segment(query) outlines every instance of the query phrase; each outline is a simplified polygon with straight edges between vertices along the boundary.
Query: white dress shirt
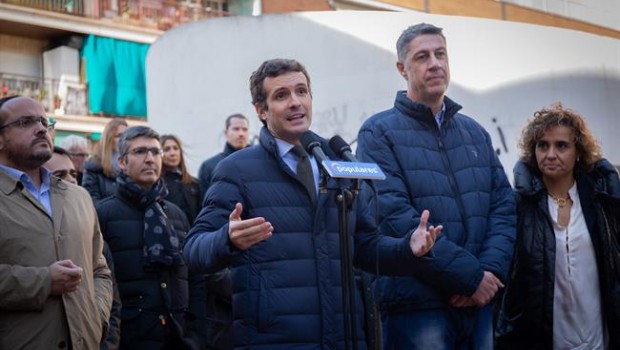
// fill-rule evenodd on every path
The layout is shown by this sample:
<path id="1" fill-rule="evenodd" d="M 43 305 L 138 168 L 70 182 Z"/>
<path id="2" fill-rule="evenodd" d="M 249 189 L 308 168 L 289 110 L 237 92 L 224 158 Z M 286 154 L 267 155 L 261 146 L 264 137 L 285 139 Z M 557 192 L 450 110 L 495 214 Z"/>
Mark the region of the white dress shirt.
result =
<path id="1" fill-rule="evenodd" d="M 606 349 L 605 332 L 602 319 L 601 300 L 597 265 L 595 253 L 582 210 L 575 183 L 568 193 L 573 203 L 570 212 L 570 219 L 567 227 L 558 226 L 558 206 L 549 195 L 548 205 L 554 227 L 556 247 L 553 317 L 553 348 L 557 350 L 565 350 Z"/>

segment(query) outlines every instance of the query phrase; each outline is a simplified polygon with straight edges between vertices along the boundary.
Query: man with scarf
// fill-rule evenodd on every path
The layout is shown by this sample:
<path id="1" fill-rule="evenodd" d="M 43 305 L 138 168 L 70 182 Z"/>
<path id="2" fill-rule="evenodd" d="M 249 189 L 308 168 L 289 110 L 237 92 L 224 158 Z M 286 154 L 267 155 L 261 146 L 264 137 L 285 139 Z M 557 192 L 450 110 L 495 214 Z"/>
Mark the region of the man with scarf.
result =
<path id="1" fill-rule="evenodd" d="M 117 193 L 96 205 L 102 232 L 112 252 L 122 302 L 121 339 L 120 349 L 138 350 L 143 349 L 182 349 L 195 347 L 193 340 L 187 335 L 185 322 L 189 303 L 188 272 L 181 253 L 182 244 L 189 225 L 186 217 L 178 207 L 163 199 L 168 192 L 160 175 L 162 164 L 162 150 L 158 133 L 147 126 L 137 126 L 126 129 L 119 142 L 119 164 L 121 172 L 117 178 Z"/>

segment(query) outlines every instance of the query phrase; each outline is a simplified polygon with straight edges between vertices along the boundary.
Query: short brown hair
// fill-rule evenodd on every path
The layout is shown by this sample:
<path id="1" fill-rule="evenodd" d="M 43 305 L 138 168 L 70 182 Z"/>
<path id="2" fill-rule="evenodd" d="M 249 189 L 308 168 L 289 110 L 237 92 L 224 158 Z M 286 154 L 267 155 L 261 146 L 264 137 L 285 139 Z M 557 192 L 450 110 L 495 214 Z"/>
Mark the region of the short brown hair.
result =
<path id="1" fill-rule="evenodd" d="M 265 79 L 269 77 L 271 78 L 292 72 L 300 72 L 304 74 L 307 80 L 309 90 L 310 88 L 310 78 L 304 66 L 299 62 L 293 59 L 282 59 L 278 58 L 265 61 L 259 66 L 257 70 L 253 72 L 250 78 L 250 89 L 253 105 L 259 104 L 266 110 L 268 110 L 267 99 L 263 84 Z"/>

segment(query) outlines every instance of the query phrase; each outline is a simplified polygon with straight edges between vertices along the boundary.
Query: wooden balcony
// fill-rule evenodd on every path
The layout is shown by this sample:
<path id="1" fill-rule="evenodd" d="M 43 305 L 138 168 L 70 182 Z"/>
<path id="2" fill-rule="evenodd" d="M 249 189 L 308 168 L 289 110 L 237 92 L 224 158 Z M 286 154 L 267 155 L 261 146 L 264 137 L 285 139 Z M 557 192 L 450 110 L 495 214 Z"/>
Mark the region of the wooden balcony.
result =
<path id="1" fill-rule="evenodd" d="M 226 0 L 207 1 L 203 0 L 187 0 L 183 1 L 169 0 L 0 0 L 1 3 L 82 17 L 160 30 L 166 30 L 180 24 L 210 18 L 228 16 Z"/>

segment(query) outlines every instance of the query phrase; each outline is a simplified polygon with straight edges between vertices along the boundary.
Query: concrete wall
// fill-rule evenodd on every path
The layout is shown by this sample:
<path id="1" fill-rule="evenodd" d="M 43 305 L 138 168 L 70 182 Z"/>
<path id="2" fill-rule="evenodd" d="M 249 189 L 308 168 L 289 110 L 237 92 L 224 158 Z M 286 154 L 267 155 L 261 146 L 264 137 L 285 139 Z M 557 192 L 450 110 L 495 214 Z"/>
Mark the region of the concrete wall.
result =
<path id="1" fill-rule="evenodd" d="M 333 0 L 337 9 L 365 9 L 369 10 L 382 9 L 388 9 L 394 11 L 413 10 L 433 14 L 463 16 L 493 19 L 550 26 L 583 31 L 589 33 L 620 39 L 620 0 L 597 0 L 584 2 L 577 0 L 537 0 L 531 1 L 509 0 L 470 0 L 466 1 L 458 0 Z M 565 3 L 564 10 L 560 11 L 558 6 L 552 4 Z"/>
<path id="2" fill-rule="evenodd" d="M 616 0 L 591 0 L 587 1 L 575 0 L 503 0 L 503 2 L 513 3 L 519 5 L 538 9 L 542 11 L 553 13 L 566 17 L 573 18 L 611 28 L 620 30 L 620 1 Z"/>
<path id="3" fill-rule="evenodd" d="M 311 76 L 314 101 L 313 130 L 328 138 L 336 133 L 353 142 L 363 120 L 374 113 L 392 106 L 395 92 L 406 87 L 405 82 L 395 69 L 395 42 L 401 31 L 409 25 L 423 21 L 444 27 L 448 42 L 452 78 L 448 95 L 464 106 L 463 112 L 473 117 L 487 128 L 509 174 L 518 156 L 516 146 L 521 129 L 534 111 L 557 101 L 584 114 L 601 142 L 606 155 L 614 164 L 620 164 L 619 140 L 616 134 L 620 127 L 620 41 L 569 30 L 500 21 L 416 13 L 339 11 L 215 19 L 190 24 L 171 30 L 153 44 L 147 58 L 147 99 L 150 124 L 161 132 L 178 134 L 186 142 L 191 171 L 195 174 L 201 161 L 220 151 L 225 142 L 222 134 L 225 117 L 238 111 L 250 117 L 252 133 L 257 134 L 260 123 L 250 102 L 248 77 L 266 59 L 278 57 L 296 58 L 305 64 Z"/>

